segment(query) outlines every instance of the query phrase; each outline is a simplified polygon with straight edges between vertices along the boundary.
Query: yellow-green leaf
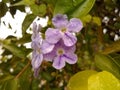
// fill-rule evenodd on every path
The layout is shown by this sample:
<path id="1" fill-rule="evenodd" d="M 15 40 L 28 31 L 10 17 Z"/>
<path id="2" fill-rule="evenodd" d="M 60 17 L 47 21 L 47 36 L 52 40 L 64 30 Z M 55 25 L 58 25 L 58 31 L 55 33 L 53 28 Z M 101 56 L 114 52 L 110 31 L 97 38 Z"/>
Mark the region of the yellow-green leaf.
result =
<path id="1" fill-rule="evenodd" d="M 96 74 L 89 77 L 88 82 L 88 90 L 120 90 L 120 83 L 118 79 L 113 75 L 109 72 L 105 71 L 103 71 L 101 72 Z"/>
<path id="2" fill-rule="evenodd" d="M 99 17 L 93 17 L 93 22 L 99 26 L 101 26 L 101 21 Z"/>
<path id="3" fill-rule="evenodd" d="M 92 75 L 98 73 L 96 71 L 90 70 L 85 70 L 87 71 L 83 71 L 79 72 L 70 78 L 68 85 L 67 84 L 68 90 L 88 90 L 88 78 Z"/>
<path id="4" fill-rule="evenodd" d="M 82 17 L 81 19 L 84 24 L 88 23 L 92 20 L 92 16 L 89 14 L 87 15 Z"/>

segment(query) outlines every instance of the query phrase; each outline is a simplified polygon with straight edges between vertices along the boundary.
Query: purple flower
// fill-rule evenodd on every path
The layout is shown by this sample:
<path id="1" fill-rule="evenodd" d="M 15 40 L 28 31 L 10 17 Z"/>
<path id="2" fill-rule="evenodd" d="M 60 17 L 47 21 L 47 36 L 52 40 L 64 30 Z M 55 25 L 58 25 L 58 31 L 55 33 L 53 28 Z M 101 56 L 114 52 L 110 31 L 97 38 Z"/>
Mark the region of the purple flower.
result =
<path id="1" fill-rule="evenodd" d="M 56 43 L 54 48 L 53 49 L 50 53 L 44 54 L 44 59 L 48 61 L 53 61 L 53 67 L 57 69 L 60 69 L 64 67 L 66 62 L 70 64 L 75 64 L 77 61 L 77 56 L 78 55 L 74 54 L 75 50 L 75 46 L 74 45 L 70 47 L 65 46 L 62 40 L 61 40 L 57 43 Z"/>
<path id="2" fill-rule="evenodd" d="M 40 31 L 42 27 L 39 25 L 37 28 L 37 25 L 34 21 L 33 26 L 33 33 L 31 38 L 32 40 L 31 47 L 35 50 L 39 49 L 42 42 L 42 39 Z"/>
<path id="3" fill-rule="evenodd" d="M 54 45 L 53 44 L 49 44 L 46 40 L 43 40 L 40 32 L 39 31 L 41 30 L 41 26 L 39 24 L 38 28 L 36 23 L 33 23 L 33 34 L 31 39 L 32 39 L 31 47 L 33 48 L 32 56 L 32 60 L 31 63 L 34 70 L 34 76 L 36 77 L 38 75 L 38 71 L 41 64 L 43 60 L 43 54 L 45 54 L 51 52 L 54 47 Z"/>
<path id="4" fill-rule="evenodd" d="M 50 43 L 54 44 L 57 43 L 61 38 L 66 46 L 71 46 L 75 44 L 77 40 L 77 39 L 73 33 L 75 33 L 79 32 L 82 28 L 83 27 L 82 23 L 79 19 L 75 18 L 70 19 L 70 21 L 68 21 L 68 19 L 66 15 L 58 14 L 52 19 L 52 22 L 55 28 L 48 28 L 46 32 L 45 31 L 46 40 Z"/>
<path id="5" fill-rule="evenodd" d="M 41 48 L 37 50 L 33 50 L 32 55 L 32 62 L 31 62 L 33 69 L 38 69 L 41 64 L 43 60 L 43 54 L 41 50 L 40 52 Z"/>

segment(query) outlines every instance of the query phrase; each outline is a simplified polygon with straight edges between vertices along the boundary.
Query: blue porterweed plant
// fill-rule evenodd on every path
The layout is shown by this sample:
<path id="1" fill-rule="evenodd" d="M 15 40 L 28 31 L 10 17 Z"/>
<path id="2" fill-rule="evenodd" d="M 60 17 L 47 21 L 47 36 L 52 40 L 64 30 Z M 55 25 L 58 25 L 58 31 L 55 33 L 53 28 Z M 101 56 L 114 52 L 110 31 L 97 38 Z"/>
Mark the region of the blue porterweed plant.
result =
<path id="1" fill-rule="evenodd" d="M 119 83 L 120 75 L 120 33 L 120 0 L 0 0 L 0 7 L 0 90 L 120 90 L 120 81 Z M 2 39 L 3 34 L 1 34 L 3 32 L 10 28 L 9 32 L 14 32 L 14 35 L 9 35 Z M 18 37 L 18 31 L 16 30 L 21 30 L 22 33 Z M 12 22 L 13 18 L 17 21 Z M 26 45 L 30 45 L 31 42 L 31 47 Z M 31 24 L 33 25 L 31 30 Z M 32 34 L 30 33 L 32 29 Z M 21 24 L 21 20 L 23 21 Z"/>

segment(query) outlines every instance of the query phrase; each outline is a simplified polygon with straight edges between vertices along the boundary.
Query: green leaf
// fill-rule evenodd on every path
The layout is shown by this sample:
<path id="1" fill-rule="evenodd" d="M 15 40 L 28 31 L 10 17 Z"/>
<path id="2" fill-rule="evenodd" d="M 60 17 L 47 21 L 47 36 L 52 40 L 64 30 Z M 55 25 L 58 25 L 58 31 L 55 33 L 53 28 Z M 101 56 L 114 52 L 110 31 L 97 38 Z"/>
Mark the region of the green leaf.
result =
<path id="1" fill-rule="evenodd" d="M 18 79 L 14 79 L 13 77 L 9 79 L 4 81 L 5 82 L 0 83 L 0 87 L 1 85 L 0 89 L 3 90 L 18 90 Z"/>
<path id="2" fill-rule="evenodd" d="M 31 42 L 31 34 L 25 34 L 21 39 L 17 40 L 17 44 L 24 44 L 30 42 Z"/>
<path id="3" fill-rule="evenodd" d="M 26 72 L 23 72 L 21 76 L 20 75 L 19 80 L 20 90 L 32 90 L 30 84 L 31 86 L 32 77 L 31 79 L 32 74 L 30 64 L 25 71 Z"/>
<path id="4" fill-rule="evenodd" d="M 73 3 L 72 5 L 73 1 L 71 0 L 57 0 L 54 11 L 54 15 L 58 14 L 58 13 L 62 14 L 66 13 L 73 8 Z"/>
<path id="5" fill-rule="evenodd" d="M 102 51 L 103 54 L 110 54 L 111 53 L 120 51 L 120 40 L 118 41 L 117 41 L 111 44 Z"/>
<path id="6" fill-rule="evenodd" d="M 109 55 L 114 59 L 112 60 L 115 60 L 119 65 L 120 63 L 120 54 L 118 53 L 113 53 Z M 120 68 L 120 65 L 119 66 Z"/>
<path id="7" fill-rule="evenodd" d="M 23 35 L 27 32 L 26 31 L 31 24 L 35 18 L 36 16 L 32 14 L 28 14 L 28 16 L 27 14 L 22 24 L 22 33 Z"/>
<path id="8" fill-rule="evenodd" d="M 1 2 L 0 3 L 0 18 L 4 16 L 6 13 L 8 9 L 7 5 L 5 3 Z"/>
<path id="9" fill-rule="evenodd" d="M 0 84 L 6 81 L 14 78 L 15 77 L 9 74 L 4 74 L 6 75 L 0 76 Z"/>
<path id="10" fill-rule="evenodd" d="M 32 4 L 34 5 L 30 5 L 31 11 L 32 11 L 34 15 L 43 16 L 45 15 L 46 11 L 46 5 L 44 4 L 39 4 L 41 5 Z"/>
<path id="11" fill-rule="evenodd" d="M 4 90 L 18 90 L 18 79 L 11 79 L 6 82 L 6 87 L 4 87 Z"/>
<path id="12" fill-rule="evenodd" d="M 84 2 L 86 0 L 72 0 L 73 4 L 73 6 L 78 6 Z"/>
<path id="13" fill-rule="evenodd" d="M 87 88 L 88 84 L 88 78 L 92 75 L 98 73 L 96 71 L 88 70 L 84 71 L 79 72 L 70 78 L 68 85 L 67 84 L 68 90 L 88 90 L 88 86 Z"/>
<path id="14" fill-rule="evenodd" d="M 92 8 L 96 0 L 84 0 L 84 1 L 81 5 L 81 3 L 75 7 L 73 11 L 71 12 L 70 16 L 73 17 L 82 17 L 88 14 L 89 12 Z"/>
<path id="15" fill-rule="evenodd" d="M 83 2 L 85 1 L 83 0 L 75 0 L 77 1 L 71 0 L 57 0 L 54 11 L 54 15 L 59 13 L 62 14 L 70 12 L 74 10 L 77 6 Z"/>
<path id="16" fill-rule="evenodd" d="M 21 0 L 21 1 L 14 4 L 11 6 L 15 6 L 26 5 L 31 5 L 35 3 L 35 1 L 33 0 Z"/>
<path id="17" fill-rule="evenodd" d="M 11 52 L 16 56 L 20 57 L 21 58 L 25 58 L 26 56 L 26 55 L 25 51 L 20 48 L 13 43 L 12 43 L 8 40 L 3 40 L 5 41 L 0 40 L 0 42 L 4 48 L 5 48 Z"/>
<path id="18" fill-rule="evenodd" d="M 95 0 L 58 0 L 55 7 L 54 11 L 54 15 L 60 13 L 61 14 L 65 14 L 66 13 L 71 17 L 82 17 L 88 14 L 91 9 L 93 6 L 95 2 Z"/>
<path id="19" fill-rule="evenodd" d="M 42 0 L 45 2 L 49 4 L 52 4 L 53 6 L 57 3 L 55 2 L 59 0 Z"/>
<path id="20" fill-rule="evenodd" d="M 99 17 L 93 17 L 93 22 L 99 26 L 101 26 L 101 21 Z"/>
<path id="21" fill-rule="evenodd" d="M 106 55 L 98 54 L 96 54 L 95 57 L 95 62 L 96 66 L 102 70 L 104 70 L 108 71 L 112 73 L 118 78 L 120 79 L 120 63 L 117 63 L 116 60 L 115 60 L 111 57 Z"/>
<path id="22" fill-rule="evenodd" d="M 18 87 L 17 87 L 18 86 L 18 79 L 15 78 L 13 75 L 11 75 L 11 73 L 8 71 L 10 69 L 10 67 L 12 67 L 12 65 L 11 66 L 8 64 L 8 62 L 4 64 L 4 67 L 0 67 L 2 71 L 3 75 L 0 75 L 0 90 L 19 90 L 19 89 L 17 89 Z M 7 71 L 5 70 L 4 69 L 8 69 Z M 2 66 L 2 64 L 0 66 Z M 3 68 L 5 68 L 3 69 Z M 10 67 L 9 66 L 10 66 Z"/>
<path id="23" fill-rule="evenodd" d="M 93 17 L 89 14 L 87 15 L 82 17 L 81 19 L 84 25 L 85 24 L 91 22 L 92 18 Z"/>
<path id="24" fill-rule="evenodd" d="M 102 71 L 102 72 L 96 74 L 89 77 L 88 82 L 88 90 L 120 90 L 120 83 L 118 79 L 110 73 L 106 71 Z"/>

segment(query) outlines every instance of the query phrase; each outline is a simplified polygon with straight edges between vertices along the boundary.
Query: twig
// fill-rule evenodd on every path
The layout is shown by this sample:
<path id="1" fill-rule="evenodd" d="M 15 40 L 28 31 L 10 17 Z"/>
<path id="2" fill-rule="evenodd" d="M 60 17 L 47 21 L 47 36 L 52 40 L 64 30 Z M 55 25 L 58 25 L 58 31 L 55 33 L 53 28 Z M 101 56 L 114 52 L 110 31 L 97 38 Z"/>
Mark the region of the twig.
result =
<path id="1" fill-rule="evenodd" d="M 15 78 L 15 79 L 19 78 L 22 74 L 23 72 L 24 74 L 24 72 L 28 67 L 30 64 L 30 60 L 25 67 L 19 72 Z"/>

